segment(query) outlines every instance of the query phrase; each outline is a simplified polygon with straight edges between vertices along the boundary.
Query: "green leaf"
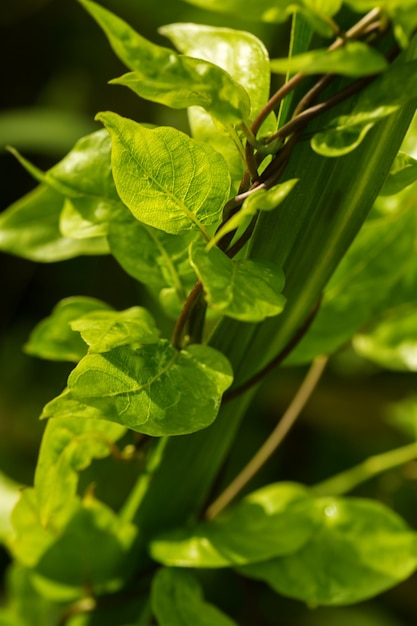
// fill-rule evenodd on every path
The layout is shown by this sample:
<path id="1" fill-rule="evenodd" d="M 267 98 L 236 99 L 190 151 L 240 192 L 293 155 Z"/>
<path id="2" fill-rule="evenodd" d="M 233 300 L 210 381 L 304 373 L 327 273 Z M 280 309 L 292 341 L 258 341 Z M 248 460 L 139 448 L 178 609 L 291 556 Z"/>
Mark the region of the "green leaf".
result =
<path id="1" fill-rule="evenodd" d="M 387 67 L 387 62 L 384 56 L 372 48 L 361 42 L 348 41 L 344 46 L 333 51 L 329 51 L 325 49 L 313 50 L 290 58 L 276 59 L 270 61 L 271 72 L 282 74 L 300 72 L 307 74 L 319 74 L 332 73 L 355 77 L 371 75 L 381 72 Z"/>
<path id="2" fill-rule="evenodd" d="M 149 100 L 167 105 L 174 108 L 184 108 L 195 105 L 201 106 L 220 121 L 229 124 L 240 123 L 248 118 L 250 105 L 248 96 L 244 89 L 231 78 L 229 74 L 214 64 L 201 60 L 180 55 L 167 48 L 155 45 L 138 34 L 125 22 L 104 8 L 88 0 L 80 0 L 82 4 L 102 28 L 116 54 L 133 72 L 110 82 L 128 86 L 140 96 Z"/>
<path id="3" fill-rule="evenodd" d="M 87 198 L 74 198 L 72 199 L 66 198 L 64 202 L 63 209 L 60 216 L 59 227 L 63 236 L 75 239 L 80 239 L 102 237 L 106 237 L 108 233 L 109 219 L 109 213 L 94 200 Z"/>
<path id="4" fill-rule="evenodd" d="M 11 513 L 19 497 L 22 486 L 1 472 L 0 473 L 0 544 L 6 544 L 12 530 L 10 519 Z"/>
<path id="5" fill-rule="evenodd" d="M 262 188 L 251 193 L 244 201 L 239 211 L 230 217 L 216 233 L 208 244 L 207 248 L 209 249 L 219 242 L 224 235 L 237 229 L 238 228 L 259 211 L 271 211 L 278 207 L 281 202 L 287 197 L 297 183 L 299 179 L 292 179 L 276 185 L 269 189 Z"/>
<path id="6" fill-rule="evenodd" d="M 182 53 L 214 63 L 230 74 L 232 78 L 244 87 L 249 96 L 251 105 L 250 113 L 252 120 L 269 99 L 270 83 L 269 56 L 264 44 L 251 33 L 233 29 L 187 23 L 177 23 L 162 27 L 160 32 L 169 38 Z M 200 107 L 190 107 L 188 113 L 192 134 L 195 138 L 208 143 L 224 156 L 227 162 L 236 191 L 244 172 L 245 163 L 234 142 L 240 139 L 232 136 L 232 130 L 223 127 L 213 121 L 210 115 Z M 276 116 L 270 115 L 262 128 L 262 133 L 276 130 Z"/>
<path id="7" fill-rule="evenodd" d="M 105 354 L 88 354 L 70 374 L 68 385 L 74 398 L 100 410 L 107 419 L 123 424 L 134 430 L 153 436 L 178 435 L 193 432 L 209 426 L 217 416 L 223 392 L 230 386 L 232 379 L 230 364 L 220 352 L 203 345 L 192 345 L 178 352 L 167 340 L 161 340 L 157 343 L 142 346 L 135 350 L 127 346 L 118 347 Z"/>
<path id="8" fill-rule="evenodd" d="M 34 488 L 24 490 L 12 514 L 14 533 L 10 546 L 15 557 L 29 567 L 37 566 L 66 530 L 67 525 L 75 524 L 75 531 L 78 523 L 76 520 L 81 516 L 80 524 L 87 517 L 87 523 L 94 515 L 81 510 L 86 506 L 76 494 L 79 477 L 79 473 L 91 463 L 93 459 L 104 458 L 110 454 L 115 441 L 125 433 L 124 427 L 94 419 L 65 418 L 48 421 L 42 442 L 36 471 Z M 72 532 L 68 531 L 69 550 L 74 550 L 74 559 L 76 542 L 81 543 L 76 549 L 79 568 L 88 567 L 90 562 L 80 558 L 80 552 L 88 543 L 88 537 L 81 542 L 80 538 L 75 536 L 71 539 Z M 66 573 L 66 561 L 62 559 L 54 564 L 59 573 L 57 580 Z M 113 516 L 106 508 L 104 515 L 107 520 Z M 100 517 L 97 521 L 97 527 L 101 528 Z M 119 532 L 124 533 L 127 527 L 121 528 Z"/>
<path id="9" fill-rule="evenodd" d="M 385 315 L 376 323 L 353 338 L 353 346 L 360 355 L 387 369 L 403 371 L 417 371 L 417 324 L 416 301 L 389 309 Z"/>
<path id="10" fill-rule="evenodd" d="M 278 593 L 307 602 L 310 606 L 325 605 L 347 605 L 367 599 L 397 584 L 409 576 L 417 567 L 417 535 L 409 529 L 403 520 L 392 511 L 378 502 L 358 499 L 324 498 L 317 500 L 317 510 L 321 513 L 322 525 L 309 542 L 297 552 L 290 555 L 243 567 L 242 571 L 245 575 L 266 581 Z"/>
<path id="11" fill-rule="evenodd" d="M 245 497 L 241 502 L 230 510 L 218 516 L 215 520 L 198 524 L 194 527 L 181 529 L 160 536 L 151 541 L 150 550 L 152 557 L 165 565 L 184 567 L 222 567 L 252 563 L 295 552 L 310 540 L 320 520 L 308 490 L 300 485 L 289 483 L 277 483 L 258 490 Z"/>
<path id="12" fill-rule="evenodd" d="M 176 304 L 168 313 L 175 318 L 179 315 L 183 303 L 196 280 L 196 276 L 189 262 L 188 253 L 188 247 L 193 240 L 199 238 L 199 234 L 194 231 L 181 235 L 172 235 L 137 221 L 126 208 L 118 214 L 110 223 L 108 238 L 111 251 L 116 260 L 128 274 L 148 287 L 159 298 L 162 304 L 163 291 L 169 290 Z"/>
<path id="13" fill-rule="evenodd" d="M 80 507 L 76 510 L 63 531 L 56 538 L 37 564 L 36 569 L 37 573 L 46 578 L 53 580 L 55 584 L 73 587 L 84 587 L 88 583 L 95 592 L 114 589 L 121 586 L 128 573 L 129 563 L 132 558 L 132 545 L 137 533 L 135 526 L 124 521 L 107 506 L 90 495 L 84 498 Z"/>
<path id="14" fill-rule="evenodd" d="M 159 626 L 237 626 L 235 622 L 214 606 L 204 601 L 200 585 L 191 573 L 181 570 L 164 568 L 157 572 L 153 580 L 151 595 L 153 611 L 158 621 Z"/>
<path id="15" fill-rule="evenodd" d="M 82 338 L 89 345 L 89 352 L 106 352 L 118 346 L 153 343 L 159 340 L 159 332 L 152 316 L 144 307 L 132 307 L 123 311 L 94 310 L 85 314 L 70 322 L 71 329 L 80 332 Z"/>
<path id="16" fill-rule="evenodd" d="M 66 418 L 99 419 L 103 419 L 103 415 L 100 410 L 76 400 L 72 395 L 69 389 L 67 387 L 61 394 L 50 401 L 43 408 L 40 419 L 55 418 Z"/>
<path id="17" fill-rule="evenodd" d="M 403 152 L 400 152 L 395 159 L 389 174 L 381 190 L 380 195 L 388 196 L 397 194 L 405 188 L 417 181 L 417 160 L 413 158 L 409 155 Z"/>
<path id="18" fill-rule="evenodd" d="M 366 88 L 359 95 L 350 115 L 344 115 L 337 117 L 330 122 L 327 129 L 314 135 L 311 144 L 313 149 L 319 154 L 329 157 L 341 156 L 350 152 L 358 146 L 372 127 L 379 121 L 385 117 L 391 115 L 403 105 L 417 97 L 417 60 L 405 62 L 398 61 L 391 66 Z"/>
<path id="19" fill-rule="evenodd" d="M 106 254 L 108 250 L 107 241 L 100 238 L 77 240 L 62 236 L 59 226 L 60 216 L 63 206 L 64 199 L 62 195 L 42 185 L 13 204 L 0 215 L 0 250 L 37 262 L 54 262 L 68 259 L 82 255 Z"/>
<path id="20" fill-rule="evenodd" d="M 219 248 L 213 248 L 208 251 L 198 243 L 190 246 L 190 260 L 197 274 L 203 285 L 206 299 L 210 307 L 223 315 L 247 322 L 261 321 L 267 317 L 274 316 L 281 312 L 285 303 L 285 298 L 281 293 L 284 286 L 285 280 L 282 270 L 271 263 L 249 259 L 235 261 L 230 259 Z"/>
<path id="21" fill-rule="evenodd" d="M 396 210 L 381 215 L 377 215 L 367 221 L 325 288 L 323 299 L 319 311 L 306 335 L 292 353 L 287 362 L 294 363 L 308 362 L 319 354 L 331 354 L 352 338 L 362 326 L 391 305 L 395 293 L 399 288 L 401 300 L 415 292 L 417 271 L 414 253 L 416 242 L 414 209 L 408 200 Z M 400 285 L 403 281 L 407 284 L 405 288 Z"/>
<path id="22" fill-rule="evenodd" d="M 71 329 L 70 322 L 92 311 L 110 311 L 111 307 L 99 300 L 82 296 L 65 298 L 55 306 L 50 316 L 41 321 L 33 330 L 24 348 L 27 353 L 40 358 L 59 361 L 72 361 L 77 362 L 86 354 L 87 348 L 77 332 Z"/>
<path id="23" fill-rule="evenodd" d="M 179 234 L 198 228 L 208 237 L 204 226 L 218 222 L 229 193 L 230 179 L 224 159 L 208 145 L 194 140 L 174 128 L 163 127 L 152 130 L 147 129 L 141 125 L 112 113 L 101 113 L 96 117 L 107 126 L 112 138 L 112 159 L 113 173 L 117 189 L 122 200 L 139 221 L 173 234 Z"/>

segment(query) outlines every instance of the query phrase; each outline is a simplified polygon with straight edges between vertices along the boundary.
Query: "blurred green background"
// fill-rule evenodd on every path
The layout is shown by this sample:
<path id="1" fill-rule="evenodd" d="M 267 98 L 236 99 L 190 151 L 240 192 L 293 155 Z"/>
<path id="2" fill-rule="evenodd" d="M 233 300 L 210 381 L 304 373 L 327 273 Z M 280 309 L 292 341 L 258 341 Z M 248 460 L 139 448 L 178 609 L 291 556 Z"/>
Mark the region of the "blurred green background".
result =
<path id="1" fill-rule="evenodd" d="M 138 121 L 172 125 L 187 130 L 186 114 L 142 101 L 126 89 L 106 83 L 126 70 L 113 54 L 100 30 L 75 0 L 4 0 L 0 5 L 0 68 L 3 83 L 0 95 L 0 211 L 36 185 L 4 147 L 11 144 L 45 170 L 63 157 L 79 137 L 99 127 L 93 120 L 99 110 L 112 110 Z M 86 257 L 49 265 L 37 264 L 0 253 L 1 300 L 0 317 L 0 471 L 25 485 L 32 482 L 43 424 L 37 419 L 44 404 L 63 389 L 71 365 L 44 362 L 25 355 L 22 348 L 32 327 L 49 312 L 59 299 L 73 295 L 97 296 L 119 309 L 143 302 L 147 297 L 133 279 L 129 278 L 110 257 Z M 267 481 L 294 480 L 312 484 L 362 461 L 366 457 L 410 442 L 410 426 L 400 427 L 401 409 L 396 404 L 412 396 L 416 388 L 416 375 L 388 373 L 362 361 L 348 349 L 332 360 L 326 375 L 300 421 L 278 454 L 251 484 L 251 489 Z M 206 585 L 210 597 L 228 610 L 240 603 L 249 625 L 259 626 L 411 626 L 417 623 L 417 576 L 372 601 L 343 609 L 308 609 L 299 603 L 274 596 L 254 583 L 246 591 L 231 577 L 222 572 L 220 586 L 207 574 Z M 264 41 L 274 57 L 285 53 L 288 42 L 288 26 L 255 25 L 207 13 L 178 0 L 103 0 L 102 4 L 120 15 L 151 40 L 167 45 L 157 32 L 158 27 L 171 22 L 190 21 L 252 30 Z M 265 439 L 290 400 L 305 370 L 294 368 L 271 374 L 252 408 L 222 479 L 226 482 Z M 358 489 L 356 494 L 376 497 L 394 507 L 413 527 L 417 527 L 417 462 L 387 473 Z M 241 596 L 255 597 L 259 592 L 264 610 L 246 609 Z M 7 553 L 0 552 L 1 571 L 8 565 Z M 396 425 L 388 419 L 399 414 Z"/>

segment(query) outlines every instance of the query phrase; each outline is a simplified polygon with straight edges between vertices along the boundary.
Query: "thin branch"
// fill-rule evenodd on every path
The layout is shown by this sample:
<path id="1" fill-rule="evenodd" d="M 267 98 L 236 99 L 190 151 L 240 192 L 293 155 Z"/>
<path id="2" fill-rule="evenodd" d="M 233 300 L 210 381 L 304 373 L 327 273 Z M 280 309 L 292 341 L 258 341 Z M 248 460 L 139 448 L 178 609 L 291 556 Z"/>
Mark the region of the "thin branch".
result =
<path id="1" fill-rule="evenodd" d="M 261 468 L 277 449 L 297 419 L 312 394 L 318 383 L 328 361 L 328 357 L 321 356 L 317 358 L 313 363 L 297 393 L 278 424 L 270 436 L 250 461 L 226 489 L 208 508 L 205 515 L 206 519 L 212 519 L 220 513 L 238 494 Z"/>
<path id="2" fill-rule="evenodd" d="M 178 318 L 172 335 L 171 342 L 175 348 L 179 350 L 181 347 L 181 343 L 185 328 L 185 327 L 196 304 L 202 293 L 202 283 L 198 280 L 192 289 L 186 301 Z"/>
<path id="3" fill-rule="evenodd" d="M 363 462 L 314 486 L 311 488 L 314 494 L 320 496 L 337 496 L 345 494 L 364 482 L 388 470 L 417 459 L 417 442 L 415 442 L 396 449 L 370 457 Z"/>

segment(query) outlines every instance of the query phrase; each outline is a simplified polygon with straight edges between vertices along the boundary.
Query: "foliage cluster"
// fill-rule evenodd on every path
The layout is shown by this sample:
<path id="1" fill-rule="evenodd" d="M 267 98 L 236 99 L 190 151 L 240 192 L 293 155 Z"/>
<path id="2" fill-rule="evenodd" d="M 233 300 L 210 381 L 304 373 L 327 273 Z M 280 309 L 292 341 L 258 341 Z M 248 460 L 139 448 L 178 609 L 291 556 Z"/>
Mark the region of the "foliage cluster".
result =
<path id="1" fill-rule="evenodd" d="M 280 443 L 318 381 L 329 357 L 350 341 L 356 353 L 386 369 L 417 371 L 415 188 L 417 162 L 402 143 L 411 124 L 417 101 L 416 10 L 413 2 L 353 0 L 299 1 L 189 0 L 190 4 L 270 22 L 293 20 L 289 58 L 270 60 L 264 44 L 250 32 L 190 23 L 169 24 L 161 31 L 179 51 L 149 42 L 119 17 L 90 0 L 80 0 L 130 72 L 110 82 L 125 86 L 144 99 L 178 109 L 189 109 L 190 135 L 169 126 L 154 127 L 105 111 L 95 117 L 104 127 L 80 139 L 65 158 L 45 172 L 11 149 L 39 185 L 0 216 L 0 249 L 37 262 L 56 262 L 84 255 L 111 254 L 127 273 L 146 287 L 155 303 L 152 311 L 136 302 L 122 312 L 93 297 L 73 296 L 60 301 L 49 316 L 34 329 L 24 349 L 39 358 L 76 363 L 63 392 L 44 407 L 41 417 L 47 420 L 33 486 L 22 490 L 5 476 L 1 483 L 0 537 L 15 560 L 9 574 L 9 604 L 0 611 L 1 626 L 88 625 L 232 626 L 246 618 L 238 611 L 232 616 L 206 600 L 209 571 L 229 569 L 245 580 L 263 581 L 273 592 L 316 606 L 348 605 L 370 598 L 408 578 L 417 569 L 417 535 L 395 510 L 375 500 L 344 495 L 369 477 L 417 458 L 417 442 L 386 452 L 316 486 L 277 481 L 238 497 L 255 472 Z M 312 365 L 302 387 L 274 433 L 249 466 L 222 492 L 216 484 L 257 385 L 271 369 L 286 364 Z M 96 495 L 101 485 L 82 486 L 83 471 L 108 457 L 116 465 L 133 465 L 138 479 L 118 511 Z M 271 95 L 271 72 L 287 78 Z M 160 336 L 162 313 L 172 337 Z"/>

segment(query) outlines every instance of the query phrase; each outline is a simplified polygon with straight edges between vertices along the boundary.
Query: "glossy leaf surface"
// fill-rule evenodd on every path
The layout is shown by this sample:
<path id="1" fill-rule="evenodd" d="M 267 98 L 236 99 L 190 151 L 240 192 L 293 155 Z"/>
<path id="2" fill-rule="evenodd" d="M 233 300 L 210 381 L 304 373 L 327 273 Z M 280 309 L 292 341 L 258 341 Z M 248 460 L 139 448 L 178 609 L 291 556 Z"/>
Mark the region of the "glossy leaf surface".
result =
<path id="1" fill-rule="evenodd" d="M 322 517 L 322 527 L 303 548 L 291 555 L 244 567 L 242 571 L 247 575 L 264 580 L 278 593 L 307 602 L 310 606 L 325 605 L 344 605 L 358 602 L 377 594 L 407 578 L 417 567 L 417 537 L 396 514 L 377 502 L 357 499 L 339 499 L 326 498 L 317 500 L 316 506 Z"/>
<path id="2" fill-rule="evenodd" d="M 186 108 L 193 105 L 201 106 L 214 116 L 224 123 L 239 123 L 249 116 L 249 99 L 244 89 L 230 77 L 230 75 L 217 66 L 202 60 L 179 55 L 172 50 L 154 44 L 142 37 L 125 22 L 104 8 L 88 0 L 81 0 L 82 4 L 96 20 L 104 31 L 117 56 L 130 68 L 135 71 L 111 82 L 128 86 L 143 98 L 175 108 Z"/>
<path id="3" fill-rule="evenodd" d="M 387 63 L 383 55 L 361 42 L 347 42 L 343 47 L 330 52 L 324 49 L 310 51 L 290 58 L 276 59 L 271 59 L 270 65 L 272 73 L 273 72 L 282 74 L 300 72 L 307 74 L 313 74 L 332 73 L 356 77 L 370 75 L 378 73 L 382 71 L 387 67 Z"/>
<path id="4" fill-rule="evenodd" d="M 92 311 L 78 317 L 69 324 L 74 331 L 80 332 L 82 338 L 89 347 L 89 352 L 106 352 L 118 346 L 153 343 L 159 339 L 159 333 L 152 315 L 142 307 L 132 307 L 123 311 Z"/>
<path id="5" fill-rule="evenodd" d="M 150 548 L 152 557 L 163 564 L 181 567 L 224 567 L 258 562 L 277 556 L 295 552 L 310 540 L 320 521 L 308 490 L 300 485 L 288 483 L 277 483 L 260 489 L 247 496 L 228 512 L 221 514 L 214 521 L 198 524 L 197 526 L 172 532 L 152 540 Z"/>
<path id="6" fill-rule="evenodd" d="M 41 321 L 33 330 L 24 348 L 27 353 L 41 358 L 60 361 L 71 361 L 78 362 L 86 353 L 87 347 L 84 341 L 80 338 L 79 334 L 71 329 L 70 322 L 77 318 L 93 311 L 102 310 L 112 310 L 109 306 L 97 299 L 81 296 L 62 299 L 54 308 L 50 316 Z"/>
<path id="7" fill-rule="evenodd" d="M 282 270 L 270 263 L 246 259 L 235 261 L 231 260 L 219 248 L 213 248 L 207 252 L 202 246 L 192 244 L 190 251 L 190 260 L 203 285 L 206 299 L 210 307 L 223 315 L 247 322 L 261 321 L 267 317 L 279 314 L 284 307 L 285 299 L 281 292 L 284 286 L 285 280 Z"/>
<path id="8" fill-rule="evenodd" d="M 160 626 L 237 626 L 235 622 L 214 606 L 204 600 L 200 585 L 191 573 L 182 570 L 165 568 L 159 570 L 154 577 L 152 588 L 152 608 Z"/>
<path id="9" fill-rule="evenodd" d="M 218 221 L 224 204 L 228 199 L 230 180 L 223 157 L 206 144 L 193 140 L 183 133 L 173 128 L 165 127 L 150 130 L 130 120 L 121 117 L 113 113 L 102 113 L 97 117 L 107 126 L 112 138 L 112 159 L 113 173 L 118 193 L 125 204 L 139 221 L 173 234 L 180 234 L 197 228 L 205 232 L 205 226 Z"/>
<path id="10" fill-rule="evenodd" d="M 178 352 L 167 340 L 161 340 L 157 343 L 142 346 L 135 350 L 125 346 L 116 348 L 104 354 L 88 354 L 69 376 L 68 385 L 74 398 L 103 412 L 106 419 L 117 422 L 137 431 L 154 436 L 177 435 L 197 431 L 210 425 L 217 415 L 222 395 L 232 382 L 232 372 L 227 359 L 217 351 L 204 345 L 192 345 Z"/>
<path id="11" fill-rule="evenodd" d="M 6 544 L 12 530 L 10 519 L 11 513 L 19 497 L 22 486 L 7 476 L 2 472 L 0 472 L 0 544 Z"/>

